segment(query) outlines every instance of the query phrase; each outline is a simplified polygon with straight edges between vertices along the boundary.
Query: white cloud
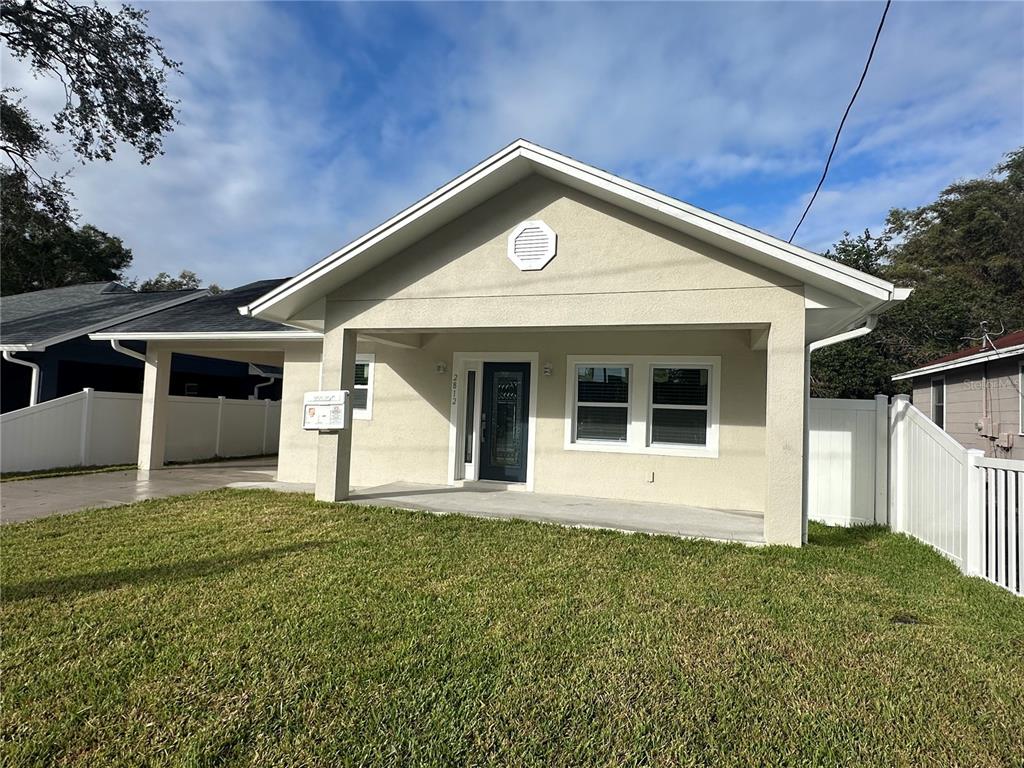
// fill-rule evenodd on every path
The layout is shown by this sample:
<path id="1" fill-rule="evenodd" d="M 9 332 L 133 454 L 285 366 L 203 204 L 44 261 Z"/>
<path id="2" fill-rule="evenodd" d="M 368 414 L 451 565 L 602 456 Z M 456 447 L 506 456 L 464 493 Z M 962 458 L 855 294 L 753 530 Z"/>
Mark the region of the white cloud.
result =
<path id="1" fill-rule="evenodd" d="M 882 6 L 878 4 L 684 4 L 288 5 L 163 3 L 151 6 L 153 30 L 186 70 L 173 86 L 181 101 L 183 123 L 166 142 L 166 155 L 144 168 L 130 153 L 77 169 L 72 183 L 83 218 L 122 236 L 135 253 L 138 275 L 189 268 L 225 285 L 296 272 L 520 135 L 779 235 L 787 237 L 811 189 L 861 67 Z M 871 73 L 848 125 L 829 182 L 797 239 L 803 244 L 823 249 L 843 232 L 880 224 L 890 206 L 919 205 L 956 177 L 981 174 L 1024 138 L 1024 5 L 894 4 Z M 38 83 L 26 83 L 32 105 L 52 105 L 53 94 Z M 26 85 L 17 67 L 4 59 L 4 82 Z"/>

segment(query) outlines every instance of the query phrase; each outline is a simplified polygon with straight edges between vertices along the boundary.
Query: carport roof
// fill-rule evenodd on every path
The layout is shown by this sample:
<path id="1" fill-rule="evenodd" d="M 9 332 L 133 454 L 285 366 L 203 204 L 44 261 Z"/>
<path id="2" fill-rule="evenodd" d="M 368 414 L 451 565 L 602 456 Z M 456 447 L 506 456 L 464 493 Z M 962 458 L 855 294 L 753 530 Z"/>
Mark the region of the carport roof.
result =
<path id="1" fill-rule="evenodd" d="M 142 317 L 108 326 L 90 336 L 95 339 L 191 339 L 204 338 L 219 339 L 245 337 L 320 338 L 320 334 L 296 329 L 276 322 L 239 314 L 238 307 L 250 302 L 286 281 L 282 278 L 257 281 L 217 293 L 207 293 L 183 306 L 172 307 Z"/>
<path id="2" fill-rule="evenodd" d="M 176 307 L 205 295 L 205 291 L 136 292 L 116 282 L 95 282 L 7 296 L 0 299 L 0 349 L 7 351 L 42 351 L 48 346 L 79 337 L 108 326 L 113 322 L 129 322 L 142 316 L 164 309 Z"/>

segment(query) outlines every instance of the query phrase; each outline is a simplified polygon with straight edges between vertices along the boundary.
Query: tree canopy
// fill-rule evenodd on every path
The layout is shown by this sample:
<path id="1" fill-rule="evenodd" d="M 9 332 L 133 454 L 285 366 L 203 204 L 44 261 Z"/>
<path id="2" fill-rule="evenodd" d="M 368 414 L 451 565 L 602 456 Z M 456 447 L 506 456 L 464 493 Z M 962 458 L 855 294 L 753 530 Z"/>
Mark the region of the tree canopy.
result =
<path id="1" fill-rule="evenodd" d="M 169 58 L 158 40 L 147 33 L 146 12 L 127 6 L 75 5 L 67 0 L 0 0 L 0 39 L 11 56 L 26 63 L 34 76 L 54 79 L 63 86 L 64 104 L 45 124 L 31 113 L 15 88 L 0 90 L 0 246 L 1 292 L 5 295 L 90 281 L 121 279 L 133 256 L 118 238 L 90 225 L 78 226 L 64 172 L 44 173 L 41 164 L 58 165 L 63 158 L 50 137 L 52 133 L 68 139 L 71 151 L 80 162 L 112 158 L 120 142 L 134 148 L 144 164 L 162 152 L 162 138 L 176 123 L 175 101 L 164 91 L 168 75 L 179 70 L 179 64 Z"/>
<path id="2" fill-rule="evenodd" d="M 131 285 L 141 292 L 147 292 L 198 289 L 202 287 L 202 280 L 196 273 L 190 270 L 182 270 L 177 277 L 172 277 L 168 272 L 160 272 L 154 277 L 136 284 L 136 281 L 132 281 Z M 210 284 L 207 289 L 214 293 L 218 293 L 221 289 L 215 284 Z"/>
<path id="3" fill-rule="evenodd" d="M 986 178 L 958 181 L 945 188 L 934 202 L 916 209 L 892 209 L 882 233 L 876 237 L 867 231 L 856 237 L 846 236 L 825 255 L 914 290 L 908 301 L 882 315 L 875 331 L 864 337 L 815 352 L 811 365 L 813 395 L 821 397 L 869 397 L 877 393 L 895 394 L 899 390 L 889 377 L 947 353 L 976 344 L 966 337 L 978 337 L 980 322 L 989 321 L 994 328 L 1004 327 L 1007 332 L 1024 329 L 1024 146 L 1011 153 Z"/>

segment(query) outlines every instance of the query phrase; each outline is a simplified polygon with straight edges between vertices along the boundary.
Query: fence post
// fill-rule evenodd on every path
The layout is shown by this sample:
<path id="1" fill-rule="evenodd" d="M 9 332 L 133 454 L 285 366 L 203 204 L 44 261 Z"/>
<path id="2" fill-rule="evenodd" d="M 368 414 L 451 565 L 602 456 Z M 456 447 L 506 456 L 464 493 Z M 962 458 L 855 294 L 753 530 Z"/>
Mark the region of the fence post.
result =
<path id="1" fill-rule="evenodd" d="M 85 466 L 89 466 L 89 452 L 91 441 L 91 433 L 93 418 L 93 414 L 94 388 L 83 388 L 84 398 L 82 413 L 80 437 L 80 465 Z"/>
<path id="2" fill-rule="evenodd" d="M 890 528 L 894 531 L 904 531 L 905 519 L 907 503 L 907 471 L 908 453 L 906 420 L 909 407 L 909 397 L 905 395 L 896 395 L 892 400 L 891 412 L 890 487 L 890 511 L 889 516 Z"/>
<path id="3" fill-rule="evenodd" d="M 221 447 L 222 425 L 225 396 L 218 396 L 218 402 L 217 421 L 215 447 L 215 457 L 220 457 L 221 453 Z"/>
<path id="4" fill-rule="evenodd" d="M 985 528 L 983 471 L 976 460 L 984 456 L 984 451 L 977 449 L 968 449 L 965 463 L 966 477 L 965 490 L 966 554 L 964 561 L 964 572 L 970 575 L 984 575 Z"/>
<path id="5" fill-rule="evenodd" d="M 888 508 L 889 478 L 889 413 L 888 396 L 879 394 L 875 396 L 875 480 L 874 523 L 879 524 L 889 524 Z"/>
<path id="6" fill-rule="evenodd" d="M 269 398 L 264 398 L 264 417 L 262 439 L 261 455 L 267 455 L 267 436 L 269 417 L 270 404 L 271 402 Z"/>

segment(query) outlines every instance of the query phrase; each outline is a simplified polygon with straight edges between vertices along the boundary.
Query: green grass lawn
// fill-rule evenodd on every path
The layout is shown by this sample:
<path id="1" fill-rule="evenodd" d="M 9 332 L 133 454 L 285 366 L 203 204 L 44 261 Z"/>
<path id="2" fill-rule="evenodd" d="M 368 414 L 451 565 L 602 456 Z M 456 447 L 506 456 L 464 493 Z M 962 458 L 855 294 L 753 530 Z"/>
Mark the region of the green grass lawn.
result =
<path id="1" fill-rule="evenodd" d="M 980 580 L 968 579 L 925 546 L 877 529 L 840 530 L 814 526 L 806 549 L 762 548 L 314 503 L 310 497 L 259 491 L 219 491 L 7 526 L 2 529 L 2 761 L 4 765 L 611 765 L 1020 765 L 1024 754 L 1024 602 Z"/>

